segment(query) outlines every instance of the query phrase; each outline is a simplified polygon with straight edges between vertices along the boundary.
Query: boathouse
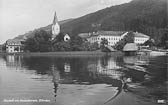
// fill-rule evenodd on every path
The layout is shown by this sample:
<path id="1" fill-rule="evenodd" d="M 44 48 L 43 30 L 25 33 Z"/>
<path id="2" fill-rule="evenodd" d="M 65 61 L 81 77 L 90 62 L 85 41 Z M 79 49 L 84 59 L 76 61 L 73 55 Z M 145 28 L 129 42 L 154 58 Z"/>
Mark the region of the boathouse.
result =
<path id="1" fill-rule="evenodd" d="M 134 43 L 128 43 L 124 46 L 123 51 L 126 56 L 131 56 L 136 55 L 138 50 L 138 46 Z"/>

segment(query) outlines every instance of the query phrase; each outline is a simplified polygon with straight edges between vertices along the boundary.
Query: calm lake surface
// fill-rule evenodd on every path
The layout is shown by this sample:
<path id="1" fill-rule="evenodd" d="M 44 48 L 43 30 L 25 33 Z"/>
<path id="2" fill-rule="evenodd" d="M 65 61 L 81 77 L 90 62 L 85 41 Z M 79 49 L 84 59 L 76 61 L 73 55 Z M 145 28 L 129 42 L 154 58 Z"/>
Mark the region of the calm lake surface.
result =
<path id="1" fill-rule="evenodd" d="M 2 56 L 1 54 L 0 59 L 0 105 L 64 105 L 101 105 L 107 101 L 116 97 L 122 90 L 122 81 L 129 80 L 129 86 L 137 88 L 135 86 L 143 87 L 147 90 L 151 90 L 146 94 L 142 92 L 136 92 L 132 91 L 132 92 L 147 99 L 151 99 L 155 100 L 162 99 L 166 99 L 167 97 L 166 84 L 167 86 L 167 69 L 168 63 L 167 56 L 132 56 L 128 57 L 124 56 L 111 56 L 81 57 L 66 57 L 44 56 L 18 56 L 10 55 Z"/>

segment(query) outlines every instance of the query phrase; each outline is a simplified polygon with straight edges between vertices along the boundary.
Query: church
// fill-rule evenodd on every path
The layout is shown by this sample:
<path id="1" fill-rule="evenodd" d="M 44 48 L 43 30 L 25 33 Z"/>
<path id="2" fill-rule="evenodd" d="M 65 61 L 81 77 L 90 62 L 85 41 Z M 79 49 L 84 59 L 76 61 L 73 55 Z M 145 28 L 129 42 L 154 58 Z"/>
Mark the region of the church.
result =
<path id="1" fill-rule="evenodd" d="M 60 34 L 61 30 L 58 20 L 56 13 L 55 11 L 54 18 L 52 25 L 52 39 L 53 41 L 56 37 L 56 36 Z M 64 34 L 64 39 L 62 40 L 66 41 L 70 40 L 70 36 L 68 34 Z"/>

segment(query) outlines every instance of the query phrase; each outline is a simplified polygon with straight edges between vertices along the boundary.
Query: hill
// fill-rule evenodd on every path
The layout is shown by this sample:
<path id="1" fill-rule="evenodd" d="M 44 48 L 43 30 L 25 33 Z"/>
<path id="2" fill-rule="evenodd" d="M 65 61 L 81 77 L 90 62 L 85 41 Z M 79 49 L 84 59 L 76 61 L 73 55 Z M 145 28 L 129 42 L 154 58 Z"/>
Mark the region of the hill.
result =
<path id="1" fill-rule="evenodd" d="M 23 39 L 25 36 L 29 38 L 29 37 L 33 37 L 33 36 L 35 32 L 36 31 L 40 30 L 51 31 L 52 24 L 50 24 L 50 25 L 36 29 L 35 29 L 32 31 L 30 31 L 22 35 L 19 35 L 13 39 Z M 74 19 L 66 19 L 68 20 L 59 21 L 60 26 L 61 25 L 73 20 Z"/>
<path id="2" fill-rule="evenodd" d="M 160 37 L 162 33 L 161 34 L 162 29 L 166 27 L 167 25 L 167 0 L 132 0 L 131 2 L 106 8 L 90 14 L 74 19 L 69 20 L 71 21 L 66 21 L 65 23 L 61 24 L 61 28 L 62 32 L 67 32 L 73 35 L 77 35 L 78 33 L 85 32 L 90 32 L 98 30 L 118 31 L 136 31 L 141 32 L 148 35 L 152 37 L 152 38 L 159 39 L 158 37 Z M 51 25 L 49 25 L 49 26 L 41 28 L 40 29 L 51 31 Z M 31 32 L 26 35 L 30 35 L 33 33 Z"/>
<path id="3" fill-rule="evenodd" d="M 167 24 L 167 8 L 166 10 L 167 4 L 167 0 L 133 0 L 133 1 L 121 5 L 113 6 L 112 7 L 101 10 L 94 13 L 89 14 L 85 16 L 75 19 L 74 20 L 62 25 L 62 29 L 66 32 L 72 32 L 73 34 L 83 32 L 87 32 L 97 30 L 103 30 L 130 31 L 130 30 L 135 31 L 141 32 L 148 35 L 149 35 L 157 40 L 160 35 L 159 34 L 161 29 L 165 28 Z"/>

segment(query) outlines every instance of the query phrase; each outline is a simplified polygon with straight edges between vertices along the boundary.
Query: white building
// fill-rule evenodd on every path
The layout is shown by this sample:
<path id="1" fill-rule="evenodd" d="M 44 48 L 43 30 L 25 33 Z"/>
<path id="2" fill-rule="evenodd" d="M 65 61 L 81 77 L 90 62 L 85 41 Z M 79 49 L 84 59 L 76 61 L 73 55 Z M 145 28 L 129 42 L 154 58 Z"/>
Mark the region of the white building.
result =
<path id="1" fill-rule="evenodd" d="M 6 52 L 9 53 L 13 53 L 22 52 L 24 51 L 20 48 L 24 45 L 21 44 L 25 41 L 24 40 L 14 39 L 9 39 L 8 41 L 7 39 L 6 46 Z"/>
<path id="2" fill-rule="evenodd" d="M 128 34 L 128 32 L 120 31 L 97 31 L 99 32 L 91 33 L 83 33 L 79 34 L 80 37 L 85 38 L 91 43 L 98 42 L 96 43 L 100 44 L 102 39 L 104 38 L 108 40 L 108 45 L 113 46 L 119 41 L 123 38 L 124 38 L 124 36 Z M 134 38 L 135 38 L 134 40 L 136 44 L 141 44 L 148 40 L 149 38 L 150 37 L 141 33 L 135 32 L 133 32 L 135 36 Z"/>
<path id="3" fill-rule="evenodd" d="M 148 40 L 149 40 L 150 37 L 144 34 L 136 32 L 134 32 L 134 36 L 135 34 L 134 39 L 134 43 L 138 44 L 142 44 Z"/>
<path id="4" fill-rule="evenodd" d="M 64 41 L 66 42 L 66 41 L 70 40 L 70 37 L 67 33 L 64 37 Z"/>

